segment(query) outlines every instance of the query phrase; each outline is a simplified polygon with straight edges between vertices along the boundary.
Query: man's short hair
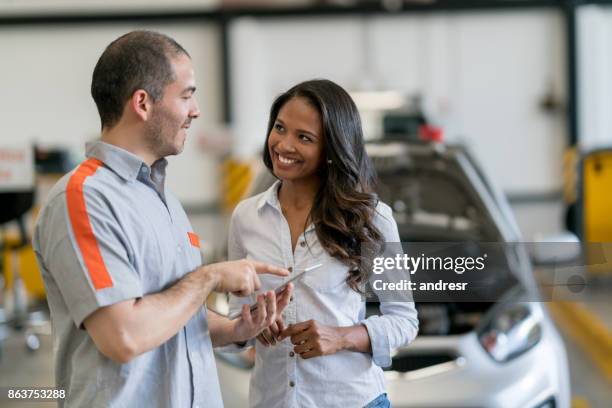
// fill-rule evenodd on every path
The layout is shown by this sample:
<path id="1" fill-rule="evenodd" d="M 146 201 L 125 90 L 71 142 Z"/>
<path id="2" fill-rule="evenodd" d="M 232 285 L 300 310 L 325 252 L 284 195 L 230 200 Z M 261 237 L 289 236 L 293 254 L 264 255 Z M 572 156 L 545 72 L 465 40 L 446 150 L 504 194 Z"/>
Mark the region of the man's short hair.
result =
<path id="1" fill-rule="evenodd" d="M 94 69 L 91 87 L 91 94 L 97 106 L 103 128 L 110 128 L 117 124 L 122 115 L 125 104 L 137 89 L 144 89 L 155 103 L 163 97 L 165 87 L 176 79 L 170 59 L 181 54 L 190 57 L 185 49 L 173 39 L 163 34 L 150 31 L 133 31 L 122 36 L 109 44 L 99 59 Z"/>

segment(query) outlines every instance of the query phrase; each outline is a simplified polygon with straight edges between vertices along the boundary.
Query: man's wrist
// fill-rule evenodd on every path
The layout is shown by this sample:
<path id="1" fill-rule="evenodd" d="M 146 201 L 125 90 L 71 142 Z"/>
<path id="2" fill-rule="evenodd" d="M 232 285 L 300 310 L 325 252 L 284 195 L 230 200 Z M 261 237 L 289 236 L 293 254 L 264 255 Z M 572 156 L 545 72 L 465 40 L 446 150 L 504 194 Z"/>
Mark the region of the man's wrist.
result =
<path id="1" fill-rule="evenodd" d="M 202 287 L 203 292 L 206 298 L 211 292 L 216 291 L 219 282 L 219 278 L 217 269 L 212 265 L 206 265 L 198 268 L 197 272 L 200 276 Z"/>
<path id="2" fill-rule="evenodd" d="M 239 319 L 230 320 L 226 318 L 223 318 L 224 322 L 222 334 L 224 344 L 234 344 L 239 347 L 243 347 L 247 343 L 248 339 L 244 339 L 244 336 L 241 336 L 239 332 Z"/>
<path id="3" fill-rule="evenodd" d="M 243 346 L 249 340 L 244 338 L 244 336 L 241 336 L 238 329 L 239 327 L 239 323 L 240 319 L 235 319 L 230 321 L 231 323 L 230 332 L 231 342 L 236 344 L 240 346 Z"/>

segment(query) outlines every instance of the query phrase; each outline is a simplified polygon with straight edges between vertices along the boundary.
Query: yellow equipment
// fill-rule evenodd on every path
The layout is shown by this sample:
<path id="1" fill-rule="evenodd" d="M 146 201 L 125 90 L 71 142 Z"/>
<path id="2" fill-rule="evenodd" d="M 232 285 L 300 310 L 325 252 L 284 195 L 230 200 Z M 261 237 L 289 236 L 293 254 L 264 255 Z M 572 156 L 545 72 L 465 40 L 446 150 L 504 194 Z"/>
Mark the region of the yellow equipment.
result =
<path id="1" fill-rule="evenodd" d="M 587 262 L 589 273 L 595 275 L 608 274 L 612 272 L 612 149 L 598 149 L 590 152 L 583 156 L 580 169 L 581 179 L 581 189 L 582 241 L 589 243 L 602 243 L 601 252 L 594 247 L 592 252 L 597 252 L 597 262 Z M 602 251 L 605 258 L 605 263 L 601 263 Z M 590 251 L 592 246 L 586 246 Z M 587 251 L 587 259 L 590 255 Z"/>
<path id="2" fill-rule="evenodd" d="M 18 250 L 10 249 L 19 243 L 18 237 L 12 237 L 7 235 L 4 240 L 6 246 L 2 258 L 4 265 L 6 288 L 11 288 L 14 280 L 14 271 L 18 271 L 23 281 L 26 291 L 30 297 L 41 300 L 45 299 L 45 290 L 41 275 L 39 271 L 34 251 L 30 244 Z"/>

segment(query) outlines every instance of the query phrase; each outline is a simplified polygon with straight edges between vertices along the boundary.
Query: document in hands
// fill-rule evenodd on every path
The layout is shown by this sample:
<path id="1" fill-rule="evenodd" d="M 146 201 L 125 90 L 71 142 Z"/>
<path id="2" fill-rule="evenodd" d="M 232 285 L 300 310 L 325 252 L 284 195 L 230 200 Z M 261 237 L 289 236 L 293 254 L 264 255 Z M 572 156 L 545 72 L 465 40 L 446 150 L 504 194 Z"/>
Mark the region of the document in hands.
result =
<path id="1" fill-rule="evenodd" d="M 289 283 L 293 282 L 301 278 L 306 273 L 319 268 L 323 266 L 323 264 L 319 264 L 313 265 L 302 270 L 297 272 L 292 278 L 278 286 L 274 291 L 277 296 L 281 294 L 285 289 Z M 231 320 L 233 320 L 240 317 L 243 311 L 239 310 L 238 311 L 229 315 L 228 318 Z M 252 315 L 257 309 L 257 303 L 255 303 L 250 306 L 250 311 Z"/>

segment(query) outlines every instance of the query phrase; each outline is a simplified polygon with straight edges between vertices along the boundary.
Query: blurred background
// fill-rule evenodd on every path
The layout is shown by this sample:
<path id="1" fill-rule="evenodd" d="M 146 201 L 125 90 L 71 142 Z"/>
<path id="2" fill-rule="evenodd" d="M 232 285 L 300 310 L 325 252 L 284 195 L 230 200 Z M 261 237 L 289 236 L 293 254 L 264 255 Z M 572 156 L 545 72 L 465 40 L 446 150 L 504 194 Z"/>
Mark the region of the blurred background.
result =
<path id="1" fill-rule="evenodd" d="M 302 80 L 328 77 L 350 91 L 360 109 L 366 138 L 374 145 L 390 146 L 394 157 L 408 157 L 424 146 L 432 156 L 447 150 L 446 160 L 460 162 L 463 154 L 473 164 L 462 170 L 468 183 L 496 186 L 473 199 L 503 208 L 490 223 L 517 226 L 522 241 L 612 243 L 612 1 L 444 0 L 105 0 L 0 0 L 0 242 L 2 246 L 0 306 L 0 386 L 54 386 L 52 341 L 43 287 L 29 242 L 35 217 L 51 185 L 84 159 L 84 143 L 99 137 L 99 117 L 89 91 L 92 71 L 106 44 L 133 29 L 154 29 L 174 37 L 192 56 L 198 87 L 196 95 L 202 114 L 191 126 L 183 154 L 170 158 L 168 185 L 181 200 L 201 240 L 205 261 L 223 260 L 228 217 L 237 202 L 268 183 L 260 161 L 270 106 L 275 96 Z M 612 254 L 608 262 L 585 273 L 585 285 L 595 289 L 578 301 L 542 303 L 542 311 L 559 330 L 567 358 L 569 382 L 539 386 L 529 373 L 512 374 L 512 390 L 539 389 L 535 405 L 504 403 L 506 373 L 501 371 L 496 381 L 502 383 L 494 399 L 481 389 L 482 401 L 468 396 L 461 406 L 566 406 L 562 394 L 567 392 L 572 407 L 606 407 L 612 405 Z M 248 383 L 249 358 L 218 357 L 226 406 L 244 407 Z M 387 373 L 397 383 L 391 395 L 394 406 L 404 406 L 402 391 L 421 376 L 438 376 L 423 370 L 442 365 L 430 359 L 424 364 Z M 400 218 L 414 194 L 406 198 L 388 197 Z M 499 369 L 467 359 L 475 375 Z M 449 380 L 450 393 L 471 385 Z M 405 406 L 447 406 L 421 400 Z M 0 405 L 25 407 L 29 404 L 0 401 Z M 541 262 L 533 259 L 535 277 Z M 457 354 L 444 363 L 461 361 Z M 469 332 L 442 334 L 461 337 Z M 473 179 L 470 168 L 481 175 Z"/>

